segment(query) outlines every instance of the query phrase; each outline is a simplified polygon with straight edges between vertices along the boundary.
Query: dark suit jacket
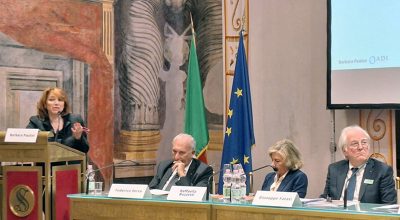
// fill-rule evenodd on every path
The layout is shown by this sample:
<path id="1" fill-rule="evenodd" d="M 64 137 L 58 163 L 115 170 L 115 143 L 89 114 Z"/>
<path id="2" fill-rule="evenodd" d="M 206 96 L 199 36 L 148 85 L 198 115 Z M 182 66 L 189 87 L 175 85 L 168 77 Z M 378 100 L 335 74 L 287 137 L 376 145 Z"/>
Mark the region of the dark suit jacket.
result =
<path id="1" fill-rule="evenodd" d="M 85 126 L 84 122 L 80 115 L 72 114 L 67 114 L 61 117 L 64 122 L 64 126 L 59 132 L 57 136 L 58 141 L 53 137 L 49 138 L 49 141 L 56 141 L 85 153 L 87 153 L 89 149 L 89 145 L 87 139 L 86 134 L 83 133 L 80 140 L 76 140 L 72 135 L 71 127 L 75 122 L 79 122 L 83 126 Z M 52 131 L 54 132 L 50 122 L 49 118 L 41 119 L 37 116 L 31 116 L 27 128 L 36 128 L 42 131 Z"/>
<path id="2" fill-rule="evenodd" d="M 186 186 L 195 186 L 208 187 L 211 175 L 213 171 L 211 167 L 207 165 L 196 159 L 193 159 L 185 177 L 181 177 L 176 183 L 175 185 Z M 156 174 L 149 184 L 149 189 L 162 189 L 172 174 L 172 170 L 173 160 L 167 160 L 159 163 L 157 167 L 157 172 Z"/>
<path id="3" fill-rule="evenodd" d="M 288 192 L 297 192 L 300 198 L 304 198 L 306 196 L 308 183 L 308 179 L 306 175 L 306 174 L 299 170 L 290 170 L 282 181 L 280 185 L 277 190 L 277 191 Z M 263 191 L 269 191 L 272 184 L 273 184 L 275 175 L 276 175 L 276 172 L 272 172 L 268 174 L 267 174 L 263 183 L 262 188 Z"/>
<path id="4" fill-rule="evenodd" d="M 393 173 L 393 169 L 380 161 L 370 158 L 367 162 L 359 192 L 359 199 L 361 203 L 395 204 L 397 201 L 397 194 L 395 188 Z M 320 196 L 325 198 L 328 196 L 335 200 L 340 199 L 348 170 L 349 168 L 349 160 L 343 160 L 329 165 L 324 193 Z M 372 184 L 368 183 L 372 180 Z"/>

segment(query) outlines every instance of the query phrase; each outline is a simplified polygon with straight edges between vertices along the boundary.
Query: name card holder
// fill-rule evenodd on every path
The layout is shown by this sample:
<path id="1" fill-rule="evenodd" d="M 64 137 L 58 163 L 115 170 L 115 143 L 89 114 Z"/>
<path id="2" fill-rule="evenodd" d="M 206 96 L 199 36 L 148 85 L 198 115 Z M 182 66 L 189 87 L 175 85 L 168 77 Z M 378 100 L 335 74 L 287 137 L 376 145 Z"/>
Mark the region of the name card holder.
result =
<path id="1" fill-rule="evenodd" d="M 186 201 L 194 201 L 198 202 L 205 201 L 207 188 L 205 187 L 182 186 L 181 186 L 172 186 L 170 191 L 167 197 L 167 200 Z"/>
<path id="2" fill-rule="evenodd" d="M 124 198 L 150 198 L 151 196 L 148 185 L 140 184 L 112 184 L 110 190 L 107 197 Z"/>
<path id="3" fill-rule="evenodd" d="M 252 203 L 253 205 L 268 206 L 287 207 L 291 207 L 302 206 L 302 204 L 297 193 L 295 192 L 283 192 L 263 191 L 257 191 L 257 192 L 254 199 Z"/>
<path id="4" fill-rule="evenodd" d="M 40 129 L 30 129 L 12 128 L 8 128 L 6 132 L 5 138 L 4 142 L 26 143 L 36 143 L 37 138 L 39 130 Z"/>

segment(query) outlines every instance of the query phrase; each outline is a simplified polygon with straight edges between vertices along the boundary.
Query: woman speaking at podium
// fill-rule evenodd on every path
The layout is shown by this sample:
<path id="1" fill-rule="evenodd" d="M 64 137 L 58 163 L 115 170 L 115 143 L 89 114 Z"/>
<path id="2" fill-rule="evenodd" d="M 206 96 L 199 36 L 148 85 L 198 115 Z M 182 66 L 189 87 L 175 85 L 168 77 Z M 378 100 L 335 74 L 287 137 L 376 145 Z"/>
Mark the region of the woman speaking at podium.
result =
<path id="1" fill-rule="evenodd" d="M 49 141 L 55 141 L 85 153 L 87 153 L 89 149 L 89 145 L 87 139 L 87 133 L 89 130 L 85 128 L 83 120 L 81 116 L 70 112 L 70 105 L 66 93 L 61 88 L 53 87 L 45 90 L 37 104 L 37 116 L 31 116 L 27 128 L 36 128 L 42 131 L 48 131 L 53 132 L 54 136 L 49 138 Z"/>

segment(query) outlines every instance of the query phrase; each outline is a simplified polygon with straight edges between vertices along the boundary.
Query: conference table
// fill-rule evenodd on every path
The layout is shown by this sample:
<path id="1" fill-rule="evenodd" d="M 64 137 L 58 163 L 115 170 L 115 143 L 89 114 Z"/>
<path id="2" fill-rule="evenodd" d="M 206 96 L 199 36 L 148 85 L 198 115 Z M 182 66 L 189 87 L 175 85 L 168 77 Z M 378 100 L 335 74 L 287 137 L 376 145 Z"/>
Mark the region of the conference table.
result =
<path id="1" fill-rule="evenodd" d="M 380 219 L 385 220 L 400 219 L 400 214 L 397 214 L 397 209 L 384 209 L 381 204 L 362 204 L 351 205 L 346 209 L 341 206 L 333 207 L 319 206 L 315 206 L 304 204 L 298 207 L 293 207 L 287 208 L 283 207 L 261 206 L 252 205 L 251 202 L 244 202 L 239 204 L 225 203 L 217 199 L 213 199 L 201 202 L 173 201 L 167 200 L 165 196 L 152 196 L 151 198 L 139 199 L 115 198 L 107 197 L 107 194 L 99 195 L 73 194 L 67 196 L 70 198 L 70 219 L 110 219 L 133 219 L 140 220 L 171 219 L 178 220 L 182 219 L 205 220 L 245 220 L 249 219 L 254 220 L 262 219 L 283 220 L 304 220 L 327 219 L 333 220 L 348 219 Z"/>

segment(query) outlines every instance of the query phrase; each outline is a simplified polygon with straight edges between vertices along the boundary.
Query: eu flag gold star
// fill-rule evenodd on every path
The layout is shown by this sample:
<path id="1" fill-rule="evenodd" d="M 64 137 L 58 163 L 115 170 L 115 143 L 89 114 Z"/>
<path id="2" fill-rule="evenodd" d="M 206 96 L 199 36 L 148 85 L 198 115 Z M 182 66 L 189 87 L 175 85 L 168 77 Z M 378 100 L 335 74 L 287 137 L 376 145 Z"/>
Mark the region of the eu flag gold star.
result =
<path id="1" fill-rule="evenodd" d="M 238 159 L 232 158 L 232 161 L 229 163 L 234 164 L 236 164 L 240 161 Z"/>
<path id="2" fill-rule="evenodd" d="M 245 155 L 244 156 L 244 164 L 249 163 L 249 161 L 250 157 Z"/>
<path id="3" fill-rule="evenodd" d="M 227 127 L 226 130 L 226 132 L 225 132 L 228 136 L 229 138 L 229 134 L 230 135 L 232 131 L 231 130 L 232 128 Z"/>
<path id="4" fill-rule="evenodd" d="M 233 110 L 232 109 L 228 109 L 228 113 L 226 114 L 230 117 L 228 118 L 232 118 L 233 112 Z"/>
<path id="5" fill-rule="evenodd" d="M 237 88 L 236 92 L 234 92 L 237 96 L 238 99 L 241 95 L 242 97 L 242 90 L 238 88 Z"/>

